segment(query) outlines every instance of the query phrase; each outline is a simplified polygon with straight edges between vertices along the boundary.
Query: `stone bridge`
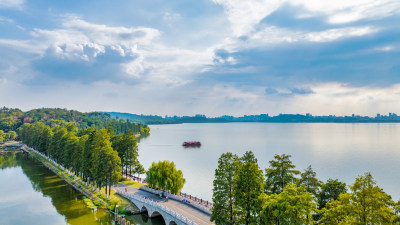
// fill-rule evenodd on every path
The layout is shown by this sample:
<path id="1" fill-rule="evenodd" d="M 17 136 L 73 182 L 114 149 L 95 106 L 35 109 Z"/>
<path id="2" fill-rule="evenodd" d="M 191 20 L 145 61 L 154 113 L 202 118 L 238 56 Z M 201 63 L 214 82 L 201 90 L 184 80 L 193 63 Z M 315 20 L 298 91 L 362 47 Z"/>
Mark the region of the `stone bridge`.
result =
<path id="1" fill-rule="evenodd" d="M 138 193 L 132 194 L 125 193 L 117 189 L 118 194 L 128 199 L 134 204 L 135 204 L 142 213 L 147 213 L 150 218 L 160 216 L 162 216 L 166 224 L 167 225 L 196 225 L 198 224 L 177 213 L 173 211 L 159 202 L 153 200 L 147 197 L 136 194 Z"/>

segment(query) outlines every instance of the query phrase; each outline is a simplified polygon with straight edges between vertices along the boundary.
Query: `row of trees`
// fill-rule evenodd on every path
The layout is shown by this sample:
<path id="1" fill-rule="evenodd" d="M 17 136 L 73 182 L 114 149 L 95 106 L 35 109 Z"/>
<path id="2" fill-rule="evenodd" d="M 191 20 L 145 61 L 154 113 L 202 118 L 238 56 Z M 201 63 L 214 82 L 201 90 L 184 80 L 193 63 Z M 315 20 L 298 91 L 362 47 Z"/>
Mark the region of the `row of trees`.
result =
<path id="1" fill-rule="evenodd" d="M 181 170 L 177 170 L 174 162 L 166 161 L 160 161 L 158 162 L 153 162 L 151 166 L 146 173 L 146 181 L 151 188 L 156 188 L 164 190 L 169 190 L 173 194 L 179 193 L 185 183 L 185 179 L 183 178 L 183 174 Z"/>
<path id="2" fill-rule="evenodd" d="M 17 135 L 15 131 L 11 131 L 13 130 L 7 132 L 7 133 L 2 130 L 0 130 L 0 143 L 7 141 L 11 141 L 16 139 Z"/>
<path id="3" fill-rule="evenodd" d="M 269 162 L 270 166 L 263 172 L 258 165 L 257 160 L 252 152 L 248 151 L 241 157 L 228 152 L 219 157 L 218 166 L 215 172 L 213 195 L 214 206 L 211 219 L 217 224 L 264 224 L 268 225 L 277 224 L 281 225 L 300 224 L 400 224 L 400 202 L 394 202 L 389 195 L 377 186 L 370 173 L 366 173 L 362 176 L 358 177 L 348 192 L 346 184 L 337 180 L 329 179 L 325 184 L 316 178 L 316 174 L 310 166 L 302 173 L 295 168 L 290 159 L 291 155 L 275 155 L 274 159 Z"/>
<path id="4" fill-rule="evenodd" d="M 115 134 L 112 128 L 97 130 L 91 127 L 79 130 L 73 123 L 69 123 L 63 126 L 58 126 L 53 128 L 43 123 L 40 122 L 32 124 L 26 123 L 18 129 L 19 136 L 22 142 L 44 154 L 59 164 L 83 178 L 87 182 L 97 186 L 101 195 L 101 188 L 105 187 L 107 198 L 107 188 L 110 197 L 110 187 L 119 181 L 124 169 L 136 172 L 143 173 L 143 168 L 138 161 L 138 150 L 136 140 L 132 131 L 130 131 L 125 134 Z"/>
<path id="5" fill-rule="evenodd" d="M 47 108 L 35 109 L 25 112 L 18 109 L 12 109 L 4 107 L 0 109 L 0 130 L 7 132 L 11 130 L 15 131 L 25 123 L 29 123 L 42 122 L 50 127 L 65 126 L 69 123 L 74 123 L 80 129 L 84 129 L 90 127 L 97 129 L 112 127 L 115 133 L 119 134 L 122 133 L 127 133 L 130 129 L 135 133 L 139 133 L 144 136 L 149 135 L 150 128 L 144 124 L 139 124 L 124 120 L 113 119 L 110 114 L 97 112 L 87 113 L 83 113 L 75 110 L 71 110 L 55 108 Z"/>

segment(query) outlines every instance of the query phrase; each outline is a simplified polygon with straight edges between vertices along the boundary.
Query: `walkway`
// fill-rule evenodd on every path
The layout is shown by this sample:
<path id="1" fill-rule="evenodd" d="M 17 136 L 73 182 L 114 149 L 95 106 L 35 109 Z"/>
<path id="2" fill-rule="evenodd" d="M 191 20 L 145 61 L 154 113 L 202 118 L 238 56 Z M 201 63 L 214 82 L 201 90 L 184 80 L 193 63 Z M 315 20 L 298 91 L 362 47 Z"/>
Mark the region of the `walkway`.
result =
<path id="1" fill-rule="evenodd" d="M 144 197 L 155 202 L 168 209 L 182 216 L 196 224 L 201 225 L 215 224 L 210 221 L 210 217 L 209 215 L 198 210 L 184 203 L 175 200 L 169 199 L 168 202 L 165 202 L 165 199 L 158 196 L 154 194 L 132 187 L 128 186 L 121 186 L 117 187 L 114 187 L 116 191 L 140 197 L 144 198 Z M 143 209 L 138 207 L 140 211 Z M 163 219 L 166 220 L 166 218 Z"/>

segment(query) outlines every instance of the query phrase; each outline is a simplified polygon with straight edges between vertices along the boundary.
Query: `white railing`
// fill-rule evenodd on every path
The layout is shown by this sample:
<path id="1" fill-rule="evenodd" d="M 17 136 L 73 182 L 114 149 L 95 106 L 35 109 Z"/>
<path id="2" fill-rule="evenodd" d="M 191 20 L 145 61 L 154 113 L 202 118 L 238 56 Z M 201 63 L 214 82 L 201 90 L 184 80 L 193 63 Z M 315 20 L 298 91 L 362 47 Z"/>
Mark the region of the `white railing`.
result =
<path id="1" fill-rule="evenodd" d="M 189 202 L 189 199 L 182 196 L 175 195 L 167 192 L 164 192 L 164 195 L 171 199 L 173 199 L 182 202 L 191 206 L 207 214 L 211 215 L 211 210 L 212 204 L 209 203 L 207 206 L 204 200 L 203 203 L 204 201 L 203 205 L 200 201 L 196 201 L 192 198 Z M 161 195 L 163 191 L 150 188 L 145 186 L 141 186 L 140 189 L 157 195 Z"/>
<path id="2" fill-rule="evenodd" d="M 116 191 L 116 192 L 121 195 L 129 199 L 133 199 L 137 201 L 139 201 L 145 204 L 153 206 L 153 207 L 157 208 L 157 211 L 160 211 L 169 215 L 174 218 L 178 219 L 179 220 L 185 224 L 192 225 L 197 225 L 197 224 L 183 216 L 179 214 L 164 206 L 157 202 L 147 198 L 140 196 L 136 194 L 128 194 L 123 192 L 119 190 Z"/>

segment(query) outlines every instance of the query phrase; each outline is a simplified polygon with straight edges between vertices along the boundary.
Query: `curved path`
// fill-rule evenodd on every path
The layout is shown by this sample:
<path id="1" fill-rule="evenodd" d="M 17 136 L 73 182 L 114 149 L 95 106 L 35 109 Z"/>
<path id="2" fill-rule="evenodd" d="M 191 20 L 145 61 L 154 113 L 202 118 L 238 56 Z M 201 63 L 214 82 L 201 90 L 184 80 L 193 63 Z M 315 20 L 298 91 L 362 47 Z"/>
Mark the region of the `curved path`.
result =
<path id="1" fill-rule="evenodd" d="M 144 197 L 158 203 L 163 206 L 176 213 L 181 215 L 195 223 L 199 225 L 204 225 L 213 224 L 215 223 L 210 222 L 210 215 L 200 211 L 184 203 L 175 200 L 169 199 L 167 203 L 164 198 L 162 198 L 157 195 L 129 186 L 122 186 L 122 185 L 118 187 L 114 187 L 115 190 L 124 193 L 131 195 L 135 195 L 140 197 Z"/>

